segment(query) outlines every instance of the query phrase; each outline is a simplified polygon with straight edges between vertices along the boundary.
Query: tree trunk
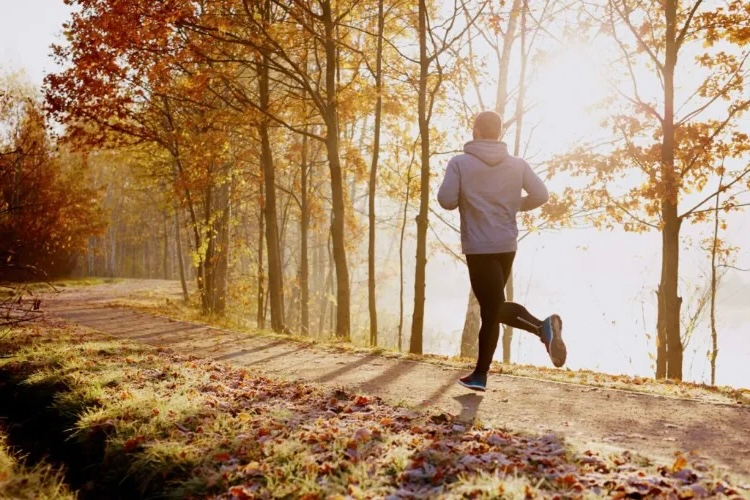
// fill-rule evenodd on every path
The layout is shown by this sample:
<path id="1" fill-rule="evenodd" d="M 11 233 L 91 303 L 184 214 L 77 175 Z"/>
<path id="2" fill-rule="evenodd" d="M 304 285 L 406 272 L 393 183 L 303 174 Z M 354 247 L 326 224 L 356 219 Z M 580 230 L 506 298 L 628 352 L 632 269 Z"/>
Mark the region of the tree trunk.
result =
<path id="1" fill-rule="evenodd" d="M 261 162 L 264 180 L 265 200 L 265 224 L 268 267 L 268 284 L 271 313 L 271 327 L 274 332 L 280 333 L 284 331 L 283 292 L 283 276 L 280 249 L 276 197 L 274 160 L 270 143 L 268 118 L 264 117 L 260 125 L 259 130 L 261 141 Z M 262 55 L 262 62 L 258 64 L 259 100 L 260 109 L 264 113 L 269 113 L 269 72 L 267 55 Z M 267 16 L 271 6 L 266 1 L 266 11 L 263 16 Z"/>
<path id="2" fill-rule="evenodd" d="M 117 250 L 117 245 L 116 230 L 113 226 L 109 232 L 110 238 L 110 247 L 111 247 L 109 255 L 109 272 L 109 277 L 115 277 L 119 273 L 123 272 L 121 265 L 118 270 L 117 261 L 117 257 L 119 256 Z"/>
<path id="3" fill-rule="evenodd" d="M 373 147 L 372 160 L 368 189 L 368 208 L 369 230 L 368 255 L 368 301 L 370 324 L 370 345 L 377 346 L 378 342 L 377 308 L 376 299 L 375 252 L 376 247 L 375 214 L 375 205 L 381 126 L 382 104 L 382 51 L 384 24 L 384 0 L 378 0 L 378 26 L 376 56 L 376 64 L 375 83 L 377 95 L 375 110 Z"/>
<path id="4" fill-rule="evenodd" d="M 337 56 L 337 41 L 335 37 L 335 25 L 333 17 L 331 1 L 325 0 L 321 2 L 322 14 L 325 30 L 325 54 L 326 66 L 325 70 L 326 102 L 324 119 L 326 124 L 326 144 L 331 181 L 332 215 L 331 230 L 333 249 L 333 256 L 336 272 L 336 336 L 345 340 L 350 340 L 350 285 L 345 243 L 345 208 L 343 178 L 340 160 L 340 151 L 336 78 Z"/>
<path id="5" fill-rule="evenodd" d="M 200 225 L 190 189 L 184 188 L 184 192 L 190 219 L 194 240 L 195 250 L 198 257 L 198 262 L 195 268 L 197 286 L 203 310 L 205 311 L 206 300 L 205 279 L 204 271 L 205 267 L 205 262 L 204 258 L 199 251 L 203 246 Z M 173 172 L 175 179 L 175 184 L 180 184 L 177 182 L 184 179 L 184 171 L 179 150 L 178 145 L 174 144 L 171 152 L 173 161 Z M 168 124 L 169 131 L 174 133 L 176 130 L 173 120 L 173 116 L 169 100 L 166 96 L 162 96 L 164 114 Z M 210 187 L 207 191 L 210 199 Z"/>
<path id="6" fill-rule="evenodd" d="M 257 270 L 257 327 L 262 330 L 265 329 L 265 312 L 264 265 L 264 255 L 263 251 L 264 245 L 264 225 L 265 213 L 263 192 L 261 187 L 260 199 L 259 226 L 259 230 Z"/>
<path id="7" fill-rule="evenodd" d="M 179 216 L 179 211 L 177 207 L 175 207 L 175 234 L 177 254 L 177 261 L 179 268 L 179 272 L 183 296 L 183 300 L 187 303 L 189 299 L 189 295 L 187 285 L 184 260 L 182 246 L 182 240 Z"/>
<path id="8" fill-rule="evenodd" d="M 666 341 L 666 357 L 665 362 L 657 359 L 657 376 L 659 375 L 660 361 L 662 365 L 666 364 L 666 376 L 671 379 L 682 380 L 682 367 L 683 349 L 680 331 L 680 309 L 682 300 L 678 295 L 679 259 L 679 240 L 681 220 L 678 216 L 677 203 L 679 186 L 674 164 L 674 74 L 677 53 L 676 38 L 676 0 L 666 0 L 665 5 L 666 29 L 665 60 L 663 72 L 664 78 L 664 112 L 661 174 L 664 192 L 661 204 L 662 227 L 662 267 L 659 288 L 658 326 L 659 330 L 658 339 Z"/>
<path id="9" fill-rule="evenodd" d="M 149 267 L 149 244 L 148 246 L 149 239 L 144 239 L 142 247 L 142 274 L 141 272 L 142 277 L 147 279 L 150 278 Z"/>
<path id="10" fill-rule="evenodd" d="M 520 156 L 521 152 L 521 139 L 523 127 L 523 120 L 525 100 L 525 93 L 526 87 L 525 82 L 528 59 L 528 53 L 526 48 L 527 16 L 528 3 L 527 0 L 523 0 L 521 16 L 520 38 L 521 61 L 521 65 L 519 77 L 519 87 L 515 110 L 514 156 Z M 511 349 L 513 334 L 513 327 L 505 325 L 503 330 L 502 351 L 503 363 L 509 364 L 511 361 Z M 507 279 L 505 290 L 505 296 L 507 302 L 514 302 L 514 278 L 512 270 Z"/>
<path id="11" fill-rule="evenodd" d="M 309 335 L 310 328 L 309 319 L 309 272 L 308 249 L 308 237 L 310 217 L 308 195 L 308 175 L 309 171 L 308 158 L 308 137 L 303 135 L 302 140 L 301 163 L 301 188 L 300 241 L 301 252 L 300 261 L 300 301 L 301 333 L 304 335 Z"/>
<path id="12" fill-rule="evenodd" d="M 226 303 L 226 285 L 229 247 L 228 230 L 231 190 L 230 182 L 223 179 L 219 185 L 212 185 L 207 188 L 205 210 L 205 222 L 208 229 L 208 237 L 206 253 L 203 268 L 205 287 L 202 304 L 204 313 L 211 315 L 224 315 Z M 223 172 L 225 177 L 228 172 Z M 214 177 L 210 176 L 214 183 Z"/>
<path id="13" fill-rule="evenodd" d="M 409 202 L 411 193 L 410 189 L 411 185 L 411 163 L 407 171 L 406 191 L 399 243 L 399 313 L 398 336 L 398 351 L 401 352 L 403 348 L 403 331 L 404 309 L 404 245 L 406 228 Z"/>
<path id="14" fill-rule="evenodd" d="M 470 289 L 466 315 L 461 338 L 460 354 L 462 357 L 475 358 L 478 356 L 478 334 L 481 324 L 479 304 L 474 294 Z"/>
<path id="15" fill-rule="evenodd" d="M 217 188 L 216 199 L 217 210 L 220 214 L 212 225 L 212 241 L 209 245 L 213 247 L 210 264 L 207 268 L 207 273 L 211 276 L 206 280 L 211 283 L 211 288 L 207 291 L 210 302 L 210 314 L 224 315 L 226 308 L 227 276 L 230 245 L 229 236 L 229 224 L 231 208 L 231 183 L 227 180 L 221 185 Z"/>
<path id="16" fill-rule="evenodd" d="M 715 303 L 716 301 L 717 281 L 716 268 L 717 268 L 716 259 L 718 247 L 719 214 L 720 200 L 720 196 L 723 180 L 723 174 L 719 182 L 719 188 L 717 192 L 714 213 L 714 230 L 711 254 L 711 288 L 710 311 L 710 321 L 712 349 L 710 355 L 710 367 L 711 371 L 710 380 L 711 386 L 715 385 L 716 365 L 716 361 L 718 354 L 718 339 L 716 325 Z"/>
<path id="17" fill-rule="evenodd" d="M 167 280 L 171 279 L 171 270 L 169 264 L 169 251 L 170 247 L 169 242 L 169 229 L 168 218 L 166 210 L 163 213 L 164 236 L 163 245 L 163 258 L 162 262 L 163 272 L 163 279 Z"/>
<path id="18" fill-rule="evenodd" d="M 416 354 L 423 354 L 423 333 L 427 258 L 426 251 L 426 240 L 428 224 L 430 166 L 429 168 L 430 152 L 430 144 L 429 123 L 427 105 L 427 84 L 430 61 L 427 54 L 427 11 L 426 0 L 419 0 L 418 13 L 418 25 L 420 73 L 419 82 L 418 109 L 418 115 L 421 150 L 420 205 L 417 221 L 417 237 L 416 260 L 414 291 L 414 303 L 410 343 L 410 352 Z"/>
<path id="19" fill-rule="evenodd" d="M 510 61 L 512 49 L 515 39 L 515 35 L 518 17 L 521 6 L 521 0 L 513 0 L 509 16 L 507 29 L 503 37 L 503 45 L 500 57 L 495 111 L 500 115 L 505 123 L 505 109 L 508 103 L 508 90 L 507 92 Z"/>
<path id="20" fill-rule="evenodd" d="M 511 346 L 513 335 L 513 327 L 506 325 L 504 325 L 502 340 L 502 353 L 503 363 L 507 364 L 511 364 Z M 512 271 L 507 281 L 505 289 L 506 301 L 511 302 L 514 300 L 514 285 L 513 274 Z"/>

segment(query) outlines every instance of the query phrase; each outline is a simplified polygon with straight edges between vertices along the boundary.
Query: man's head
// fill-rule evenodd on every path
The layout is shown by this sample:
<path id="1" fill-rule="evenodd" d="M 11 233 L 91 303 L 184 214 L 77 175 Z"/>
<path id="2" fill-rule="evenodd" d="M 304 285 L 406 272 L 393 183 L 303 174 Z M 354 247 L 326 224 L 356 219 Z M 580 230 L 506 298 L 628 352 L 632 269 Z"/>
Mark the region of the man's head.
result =
<path id="1" fill-rule="evenodd" d="M 491 111 L 482 111 L 475 117 L 473 128 L 473 137 L 476 141 L 481 139 L 498 141 L 502 132 L 502 120 L 498 113 Z"/>

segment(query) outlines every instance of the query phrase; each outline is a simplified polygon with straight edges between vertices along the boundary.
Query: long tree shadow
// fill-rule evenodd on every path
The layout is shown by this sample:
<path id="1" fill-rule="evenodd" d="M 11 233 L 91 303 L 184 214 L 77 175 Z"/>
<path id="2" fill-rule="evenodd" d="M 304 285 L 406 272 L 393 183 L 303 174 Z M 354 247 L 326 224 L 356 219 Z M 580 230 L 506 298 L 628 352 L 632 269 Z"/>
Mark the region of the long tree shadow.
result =
<path id="1" fill-rule="evenodd" d="M 185 333 L 202 328 L 200 325 L 191 325 L 187 326 L 179 325 L 171 328 L 161 329 L 162 327 L 154 331 L 132 335 L 126 332 L 112 332 L 115 334 L 132 340 L 145 341 L 158 339 L 159 336 L 164 335 L 172 334 L 180 332 L 185 332 Z M 162 326 L 169 326 L 166 324 Z M 154 328 L 152 327 L 148 329 Z"/>
<path id="2" fill-rule="evenodd" d="M 242 349 L 238 351 L 228 353 L 217 356 L 212 356 L 211 358 L 216 361 L 223 361 L 243 356 L 244 355 L 258 352 L 270 349 L 281 344 L 283 344 L 286 342 L 279 340 L 263 345 L 250 349 Z M 215 347 L 219 349 L 229 344 L 235 343 L 235 341 L 231 342 L 223 343 Z"/>
<path id="3" fill-rule="evenodd" d="M 457 383 L 453 378 L 449 378 L 440 386 L 431 393 L 419 406 L 422 408 L 427 408 L 432 406 L 452 387 Z"/>
<path id="4" fill-rule="evenodd" d="M 328 382 L 333 380 L 343 374 L 351 371 L 361 366 L 369 363 L 377 359 L 381 359 L 380 355 L 375 353 L 371 353 L 353 362 L 346 363 L 341 367 L 335 370 L 329 372 L 313 380 L 313 382 Z"/>
<path id="5" fill-rule="evenodd" d="M 240 359 L 235 363 L 241 366 L 246 366 L 255 365 L 261 363 L 267 362 L 273 359 L 276 359 L 287 356 L 292 355 L 300 351 L 309 349 L 309 347 L 305 345 L 301 345 L 301 346 L 273 355 L 265 357 L 260 359 L 249 361 L 244 361 Z"/>
<path id="6" fill-rule="evenodd" d="M 386 386 L 405 376 L 410 372 L 418 367 L 416 363 L 409 361 L 398 361 L 385 371 L 374 377 L 366 381 L 359 384 L 358 388 L 363 391 L 368 392 L 373 392 L 382 390 L 383 386 Z"/>

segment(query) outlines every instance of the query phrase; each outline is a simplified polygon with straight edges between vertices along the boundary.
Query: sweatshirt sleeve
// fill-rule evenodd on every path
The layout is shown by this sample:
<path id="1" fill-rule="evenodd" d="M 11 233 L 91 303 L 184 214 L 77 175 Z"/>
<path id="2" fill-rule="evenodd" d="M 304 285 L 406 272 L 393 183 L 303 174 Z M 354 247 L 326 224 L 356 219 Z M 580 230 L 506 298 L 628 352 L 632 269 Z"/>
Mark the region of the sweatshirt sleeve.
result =
<path id="1" fill-rule="evenodd" d="M 543 182 L 526 162 L 524 165 L 523 185 L 523 189 L 527 194 L 527 196 L 522 196 L 520 210 L 523 211 L 529 211 L 539 207 L 548 201 L 549 197 L 548 191 Z"/>
<path id="2" fill-rule="evenodd" d="M 453 210 L 457 208 L 459 203 L 460 183 L 460 175 L 457 164 L 452 159 L 448 165 L 446 170 L 445 177 L 439 189 L 437 197 L 439 203 L 444 209 Z"/>

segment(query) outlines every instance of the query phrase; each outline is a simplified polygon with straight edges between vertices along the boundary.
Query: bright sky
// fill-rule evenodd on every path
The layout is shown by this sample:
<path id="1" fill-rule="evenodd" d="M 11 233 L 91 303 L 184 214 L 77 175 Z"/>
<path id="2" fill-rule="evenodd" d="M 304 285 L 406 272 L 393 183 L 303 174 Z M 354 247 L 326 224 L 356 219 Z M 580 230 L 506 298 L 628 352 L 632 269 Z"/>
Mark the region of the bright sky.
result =
<path id="1" fill-rule="evenodd" d="M 24 69 L 32 83 L 40 85 L 45 75 L 57 67 L 49 57 L 51 44 L 62 42 L 62 27 L 71 9 L 60 0 L 0 0 L 0 60 L 0 70 L 7 72 Z"/>
<path id="2" fill-rule="evenodd" d="M 558 310 L 564 317 L 569 347 L 569 367 L 651 376 L 649 356 L 655 346 L 645 335 L 654 329 L 655 287 L 658 281 L 659 239 L 657 233 L 645 236 L 577 230 L 568 231 L 535 235 L 522 243 L 516 265 L 517 299 L 539 316 Z M 574 139 L 585 135 L 597 127 L 595 118 L 583 114 L 583 108 L 602 94 L 590 57 L 570 52 L 549 67 L 543 76 L 540 107 L 533 141 L 541 156 L 546 157 Z M 62 41 L 61 30 L 70 10 L 61 0 L 0 0 L 0 72 L 23 69 L 32 83 L 40 85 L 45 74 L 57 68 L 49 57 L 51 44 Z M 433 256 L 428 269 L 426 348 L 454 355 L 457 346 L 469 287 L 465 269 L 446 256 Z M 718 383 L 747 386 L 750 375 L 746 298 L 740 294 L 750 286 L 750 273 L 729 273 L 721 298 L 721 330 Z M 691 379 L 706 379 L 706 338 L 694 340 L 686 355 L 685 371 Z M 734 216 L 731 226 L 734 243 L 745 249 L 739 256 L 738 265 L 750 264 L 750 228 L 748 212 Z M 530 337 L 516 334 L 514 360 L 526 363 L 548 364 L 543 351 Z M 688 303 L 689 286 L 699 274 L 695 270 L 705 266 L 705 255 L 686 244 L 681 268 L 686 274 L 683 296 Z M 381 306 L 393 298 L 384 283 Z M 409 261 L 413 260 L 413 250 L 408 250 Z M 436 172 L 442 172 L 442 165 L 435 165 Z"/>

